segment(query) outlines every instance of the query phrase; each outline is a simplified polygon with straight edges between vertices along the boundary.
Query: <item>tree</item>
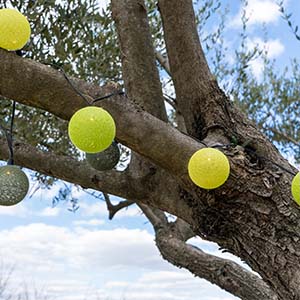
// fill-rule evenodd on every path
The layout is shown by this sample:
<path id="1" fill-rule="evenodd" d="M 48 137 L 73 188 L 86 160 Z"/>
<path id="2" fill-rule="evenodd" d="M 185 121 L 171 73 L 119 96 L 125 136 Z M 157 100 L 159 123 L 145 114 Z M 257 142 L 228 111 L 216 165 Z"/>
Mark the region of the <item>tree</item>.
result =
<path id="1" fill-rule="evenodd" d="M 32 123 L 31 112 L 37 112 L 46 119 L 51 117 L 56 128 L 42 128 L 31 141 L 26 130 L 18 132 L 20 139 L 15 142 L 15 162 L 21 166 L 80 185 L 84 188 L 90 188 L 127 199 L 118 206 L 113 206 L 106 195 L 108 207 L 112 215 L 119 209 L 133 202 L 137 203 L 154 227 L 157 245 L 165 259 L 176 265 L 187 269 L 197 276 L 207 279 L 242 299 L 300 299 L 299 242 L 299 208 L 290 195 L 290 183 L 295 170 L 281 155 L 275 147 L 259 129 L 223 91 L 209 69 L 199 40 L 192 1 L 178 1 L 162 0 L 158 1 L 168 59 L 156 54 L 171 75 L 176 93 L 176 112 L 184 122 L 178 122 L 178 129 L 169 124 L 164 106 L 164 97 L 162 92 L 145 4 L 142 0 L 112 0 L 112 16 L 116 25 L 126 95 L 118 95 L 119 86 L 111 83 L 99 86 L 106 81 L 96 72 L 84 77 L 79 71 L 68 81 L 60 70 L 35 61 L 36 57 L 29 47 L 29 53 L 33 59 L 19 57 L 13 53 L 0 49 L 0 94 L 7 99 L 13 99 L 27 107 L 26 117 Z M 87 105 L 82 96 L 94 99 L 110 94 L 114 96 L 96 103 L 113 114 L 117 127 L 117 141 L 129 147 L 133 152 L 130 165 L 125 171 L 98 172 L 79 160 L 75 150 L 66 141 L 66 123 L 77 109 Z M 192 154 L 206 145 L 217 147 L 225 153 L 230 160 L 231 174 L 226 184 L 215 190 L 207 191 L 197 187 L 190 181 L 187 172 L 187 164 Z M 185 242 L 194 235 L 217 243 L 221 248 L 238 256 L 259 274 L 261 278 L 230 261 L 211 256 Z M 47 36 L 47 28 L 40 28 L 39 32 L 55 49 L 68 55 L 70 72 L 72 63 L 94 52 L 74 52 L 71 44 L 61 44 L 60 39 Z M 7 159 L 8 153 L 5 139 L 0 137 L 1 159 Z M 83 30 L 90 30 L 84 24 L 84 10 L 77 10 L 82 18 L 78 18 Z M 58 141 L 64 142 L 64 148 L 60 148 L 48 138 L 54 134 Z M 64 27 L 56 32 L 57 36 L 68 35 L 69 31 Z M 118 65 L 104 62 L 104 66 L 117 76 L 112 70 Z M 165 211 L 174 215 L 178 218 L 173 222 L 168 221 Z M 96 61 L 86 61 L 86 70 L 98 63 L 99 57 Z M 89 37 L 96 45 L 101 35 L 93 34 Z M 50 58 L 40 42 L 41 49 L 45 59 Z M 104 41 L 115 42 L 114 36 L 106 36 Z M 77 43 L 81 48 L 83 40 L 79 35 Z M 88 82 L 94 75 L 98 79 L 92 83 Z M 34 1 L 28 1 L 28 8 L 34 6 Z M 75 2 L 70 1 L 70 11 Z M 278 165 L 289 171 L 284 172 Z M 28 107 L 42 109 L 37 111 Z M 154 26 L 160 26 L 159 20 Z"/>

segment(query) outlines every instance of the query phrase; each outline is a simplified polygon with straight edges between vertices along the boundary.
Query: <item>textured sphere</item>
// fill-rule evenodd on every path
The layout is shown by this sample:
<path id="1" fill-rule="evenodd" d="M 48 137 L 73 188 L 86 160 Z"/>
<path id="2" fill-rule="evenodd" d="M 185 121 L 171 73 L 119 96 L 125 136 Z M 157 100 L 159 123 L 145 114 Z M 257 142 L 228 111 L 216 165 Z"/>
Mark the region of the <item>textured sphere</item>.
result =
<path id="1" fill-rule="evenodd" d="M 24 199 L 29 189 L 29 182 L 27 176 L 18 166 L 10 165 L 0 167 L 0 205 L 9 206 L 14 205 L 18 203 Z"/>
<path id="2" fill-rule="evenodd" d="M 16 10 L 12 9 L 8 9 L 0 9 L 0 47 L 7 50 L 17 50 L 22 48 L 26 44 L 30 37 L 31 32 L 30 25 L 26 17 Z"/>
<path id="3" fill-rule="evenodd" d="M 69 136 L 72 142 L 76 147 L 85 152 L 90 153 L 95 153 L 100 152 L 104 150 L 110 146 L 115 137 L 116 129 L 114 121 L 111 115 L 105 110 L 101 108 L 93 106 L 89 106 L 79 110 L 73 115 L 69 123 L 68 130 Z"/>
<path id="4" fill-rule="evenodd" d="M 297 204 L 300 205 L 300 172 L 298 172 L 295 176 L 292 181 L 291 189 L 292 195 Z"/>
<path id="5" fill-rule="evenodd" d="M 190 159 L 188 165 L 188 172 L 191 179 L 196 185 L 202 188 L 207 189 L 214 189 L 224 184 L 229 176 L 230 171 L 230 167 L 229 162 L 226 156 L 220 151 L 216 149 L 212 148 L 203 148 L 194 153 Z"/>
<path id="6" fill-rule="evenodd" d="M 101 152 L 97 153 L 86 153 L 86 159 L 89 164 L 95 169 L 101 171 L 105 171 L 113 169 L 117 164 L 119 161 L 120 155 L 120 151 L 117 143 L 113 142 L 107 149 Z"/>

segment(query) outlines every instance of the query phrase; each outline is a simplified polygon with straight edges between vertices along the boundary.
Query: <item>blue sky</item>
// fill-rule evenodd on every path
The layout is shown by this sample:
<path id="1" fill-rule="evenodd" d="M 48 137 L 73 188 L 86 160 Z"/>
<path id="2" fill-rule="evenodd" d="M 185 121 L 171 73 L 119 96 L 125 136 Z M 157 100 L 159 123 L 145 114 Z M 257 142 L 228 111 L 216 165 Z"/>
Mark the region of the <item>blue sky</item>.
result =
<path id="1" fill-rule="evenodd" d="M 51 207 L 52 199 L 57 193 L 62 184 L 57 184 L 50 190 L 38 190 L 32 198 L 28 197 L 21 203 L 13 207 L 0 207 L 0 258 L 5 266 L 14 266 L 15 270 L 9 286 L 13 289 L 21 289 L 22 283 L 33 284 L 39 289 L 44 289 L 53 299 L 66 300 L 115 300 L 119 299 L 134 300 L 148 299 L 165 300 L 188 300 L 192 299 L 211 300 L 231 300 L 236 298 L 203 280 L 195 278 L 185 270 L 179 270 L 163 260 L 155 246 L 152 227 L 135 206 L 118 213 L 113 221 L 109 221 L 104 203 L 91 197 L 82 190 L 73 189 L 73 196 L 80 200 L 80 209 L 75 213 L 68 212 L 68 203 L 61 203 L 54 208 Z M 300 42 L 296 41 L 278 12 L 275 0 L 249 0 L 248 10 L 249 22 L 249 37 L 248 44 L 251 48 L 257 43 L 268 48 L 270 58 L 277 58 L 277 67 L 282 69 L 292 57 L 299 57 Z M 223 1 L 230 4 L 230 14 L 225 42 L 234 48 L 236 36 L 240 29 L 239 19 L 241 1 Z M 217 246 L 199 239 L 190 241 L 207 252 L 236 259 L 229 255 L 218 252 Z M 286 2 L 288 10 L 294 13 L 293 20 L 300 20 L 299 0 L 290 0 Z M 264 22 L 269 34 L 269 41 L 264 45 L 261 27 Z M 259 78 L 261 70 L 260 60 L 252 63 L 253 70 Z M 99 0 L 104 7 L 107 1 Z"/>

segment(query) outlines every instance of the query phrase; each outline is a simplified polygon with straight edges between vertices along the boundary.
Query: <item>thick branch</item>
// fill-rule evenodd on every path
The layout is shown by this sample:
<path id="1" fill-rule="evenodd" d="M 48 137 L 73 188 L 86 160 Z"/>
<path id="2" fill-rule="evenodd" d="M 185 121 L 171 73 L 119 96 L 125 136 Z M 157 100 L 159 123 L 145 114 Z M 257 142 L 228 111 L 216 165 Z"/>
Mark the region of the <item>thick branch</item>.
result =
<path id="1" fill-rule="evenodd" d="M 112 9 L 113 17 L 115 21 L 121 50 L 123 77 L 127 93 L 130 98 L 148 112 L 167 122 L 167 117 L 164 106 L 164 103 L 158 71 L 155 64 L 155 56 L 147 14 L 146 8 L 143 0 L 112 0 Z"/>
<path id="2" fill-rule="evenodd" d="M 236 296 L 246 300 L 274 300 L 278 298 L 264 282 L 264 281 L 249 271 L 248 271 L 236 263 L 229 260 L 217 257 L 206 253 L 194 246 L 188 244 L 173 236 L 167 231 L 166 233 L 160 232 L 156 234 L 156 239 L 157 245 L 165 259 L 173 264 L 188 269 L 193 274 L 198 277 L 203 278 L 215 284 Z"/>
<path id="3" fill-rule="evenodd" d="M 219 286 L 232 294 L 245 300 L 277 300 L 278 298 L 275 294 L 267 285 L 264 281 L 249 271 L 248 271 L 236 263 L 229 260 L 220 258 L 216 256 L 208 254 L 196 247 L 185 243 L 185 241 L 195 235 L 188 224 L 182 220 L 178 219 L 173 223 L 168 223 L 164 213 L 143 205 L 139 205 L 142 210 L 152 224 L 155 231 L 157 245 L 164 259 L 177 266 L 188 270 L 196 276 L 207 280 L 210 282 Z"/>
<path id="4" fill-rule="evenodd" d="M 209 69 L 201 47 L 197 30 L 192 2 L 191 0 L 180 0 L 176 1 L 168 0 L 159 0 L 159 8 L 162 16 L 166 46 L 167 46 L 170 69 L 174 83 L 179 110 L 183 114 L 188 132 L 193 135 L 199 138 L 203 138 L 206 134 L 207 128 L 217 124 L 221 126 L 228 123 L 228 115 L 226 115 L 226 98 L 219 88 Z"/>
<path id="5" fill-rule="evenodd" d="M 203 146 L 191 138 L 181 133 L 171 126 L 147 113 L 133 104 L 124 96 L 114 96 L 98 103 L 102 107 L 108 110 L 115 119 L 117 128 L 117 139 L 125 145 L 171 172 L 176 176 L 190 183 L 190 181 L 187 176 L 186 166 L 191 155 Z M 63 76 L 60 72 L 51 68 L 28 59 L 21 58 L 7 51 L 0 49 L 0 94 L 8 98 L 13 99 L 23 104 L 40 108 L 48 111 L 63 119 L 67 120 L 80 108 L 86 105 L 82 98 L 74 92 Z M 74 79 L 73 82 L 82 92 L 89 95 L 94 98 L 113 92 L 115 89 L 108 86 L 103 88 Z"/>
<path id="6" fill-rule="evenodd" d="M 51 176 L 76 184 L 80 185 L 84 188 L 89 188 L 113 194 L 121 197 L 125 197 L 131 199 L 145 199 L 145 192 L 140 186 L 141 184 L 137 178 L 132 179 L 129 173 L 113 171 L 101 172 L 97 171 L 88 165 L 87 163 L 78 161 L 70 157 L 56 154 L 52 152 L 43 152 L 30 145 L 16 141 L 14 144 L 14 156 L 16 164 L 39 172 Z M 4 138 L 0 138 L 0 160 L 7 160 L 8 156 L 8 149 L 7 144 Z"/>

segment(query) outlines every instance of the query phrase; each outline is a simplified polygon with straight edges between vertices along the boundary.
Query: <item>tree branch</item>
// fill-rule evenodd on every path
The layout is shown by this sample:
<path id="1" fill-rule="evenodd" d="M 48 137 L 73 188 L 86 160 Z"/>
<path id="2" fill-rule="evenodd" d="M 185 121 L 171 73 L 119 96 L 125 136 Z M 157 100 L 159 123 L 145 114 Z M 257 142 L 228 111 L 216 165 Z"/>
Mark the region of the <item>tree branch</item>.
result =
<path id="1" fill-rule="evenodd" d="M 110 197 L 107 193 L 103 193 L 104 197 L 107 207 L 109 214 L 109 220 L 112 220 L 116 213 L 124 208 L 126 208 L 135 203 L 136 202 L 128 200 L 120 201 L 117 205 L 113 205 L 111 201 L 110 202 Z"/>
<path id="2" fill-rule="evenodd" d="M 172 77 L 171 70 L 170 72 L 170 67 L 168 58 L 163 56 L 160 52 L 157 51 L 155 52 L 156 58 L 160 64 L 170 77 Z"/>
<path id="3" fill-rule="evenodd" d="M 176 1 L 168 0 L 159 0 L 159 7 L 162 17 L 164 32 L 171 72 L 175 88 L 178 107 L 184 118 L 188 133 L 198 138 L 202 139 L 206 134 L 206 129 L 214 124 L 224 125 L 228 125 L 228 116 L 226 112 L 227 99 L 223 93 L 219 88 L 214 78 L 209 69 L 201 47 L 197 30 L 192 2 L 191 0 L 180 0 Z"/>
<path id="4" fill-rule="evenodd" d="M 117 128 L 117 139 L 123 144 L 159 165 L 187 183 L 190 188 L 192 185 L 187 175 L 186 166 L 191 155 L 203 146 L 193 139 L 183 134 L 168 124 L 158 119 L 136 106 L 124 96 L 115 96 L 96 103 L 111 113 L 115 120 Z M 83 99 L 74 92 L 60 72 L 51 68 L 28 59 L 21 58 L 10 52 L 0 49 L 0 94 L 8 98 L 13 99 L 23 104 L 40 108 L 48 111 L 65 120 L 70 119 L 74 112 L 86 105 Z M 102 88 L 76 79 L 70 79 L 83 93 L 95 98 L 111 93 L 115 91 L 115 87 L 107 86 Z"/>
<path id="5" fill-rule="evenodd" d="M 220 287 L 232 294 L 245 300 L 277 300 L 278 298 L 276 294 L 270 289 L 264 281 L 249 271 L 248 271 L 236 263 L 227 259 L 220 258 L 206 253 L 194 246 L 187 244 L 167 231 L 160 230 L 162 231 L 156 233 L 156 239 L 157 245 L 165 259 L 176 266 L 185 268 L 198 277 L 203 278 Z"/>
<path id="6" fill-rule="evenodd" d="M 143 189 L 138 187 L 141 185 L 138 178 L 133 178 L 126 171 L 122 172 L 114 171 L 101 172 L 97 171 L 84 162 L 76 160 L 70 157 L 56 154 L 52 152 L 43 152 L 28 144 L 17 141 L 14 142 L 14 151 L 15 163 L 19 165 L 39 172 L 51 176 L 76 184 L 80 185 L 84 188 L 90 188 L 130 199 L 137 199 L 145 198 L 145 193 Z M 0 160 L 7 160 L 9 155 L 7 144 L 4 138 L 0 138 Z"/>
<path id="7" fill-rule="evenodd" d="M 155 62 L 155 56 L 151 34 L 145 5 L 143 0 L 112 0 L 112 14 L 115 21 L 118 34 L 118 40 L 120 44 L 121 50 L 123 77 L 125 83 L 125 87 L 128 95 L 131 99 L 145 110 L 162 120 L 167 121 L 167 117 L 164 105 L 164 101 L 158 71 Z"/>
<path id="8" fill-rule="evenodd" d="M 206 253 L 197 247 L 184 242 L 195 235 L 188 224 L 179 218 L 174 222 L 169 223 L 162 212 L 144 205 L 138 205 L 150 221 L 155 231 L 156 241 L 158 247 L 164 259 L 178 267 L 188 269 L 193 275 L 207 280 L 212 283 L 217 285 L 232 294 L 244 300 L 277 300 L 278 298 L 275 294 L 262 279 L 245 269 L 235 262 L 212 255 Z"/>

